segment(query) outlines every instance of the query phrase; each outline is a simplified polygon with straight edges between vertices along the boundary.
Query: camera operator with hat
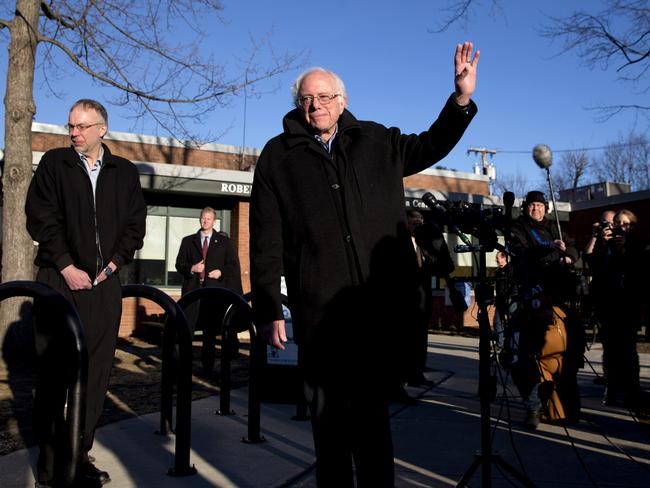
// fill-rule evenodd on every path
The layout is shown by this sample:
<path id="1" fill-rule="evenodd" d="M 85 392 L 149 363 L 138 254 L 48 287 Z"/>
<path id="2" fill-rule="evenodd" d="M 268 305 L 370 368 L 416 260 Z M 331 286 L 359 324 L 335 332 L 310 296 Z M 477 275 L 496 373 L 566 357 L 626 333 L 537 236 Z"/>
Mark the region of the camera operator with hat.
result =
<path id="1" fill-rule="evenodd" d="M 542 399 L 547 407 L 545 413 L 547 417 L 577 420 L 579 405 L 576 376 L 582 353 L 580 346 L 583 342 L 576 334 L 577 327 L 571 327 L 570 312 L 566 303 L 575 292 L 573 266 L 580 257 L 572 239 L 565 236 L 561 239 L 557 226 L 546 218 L 548 203 L 542 191 L 529 191 L 523 203 L 523 213 L 512 226 L 509 246 L 513 256 L 512 263 L 515 280 L 518 286 L 517 302 L 513 309 L 512 325 L 518 344 L 518 361 L 512 365 L 513 380 L 521 393 L 526 411 L 525 425 L 534 429 L 539 424 L 542 412 Z M 543 352 L 549 339 L 548 332 L 552 325 L 566 327 L 569 338 L 562 345 L 562 358 L 557 358 L 560 369 L 544 375 Z M 553 386 L 553 391 L 537 392 L 541 383 Z"/>

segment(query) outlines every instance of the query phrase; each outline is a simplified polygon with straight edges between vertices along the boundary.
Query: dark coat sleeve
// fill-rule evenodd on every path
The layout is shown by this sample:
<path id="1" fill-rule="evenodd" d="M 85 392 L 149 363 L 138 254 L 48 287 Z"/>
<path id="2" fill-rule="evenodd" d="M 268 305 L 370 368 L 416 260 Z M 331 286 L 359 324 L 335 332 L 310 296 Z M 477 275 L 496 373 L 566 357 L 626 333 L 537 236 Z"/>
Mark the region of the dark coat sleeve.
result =
<path id="1" fill-rule="evenodd" d="M 46 152 L 38 166 L 30 184 L 27 195 L 25 208 L 27 221 L 27 229 L 33 240 L 39 243 L 39 251 L 43 261 L 48 263 L 60 271 L 73 263 L 67 244 L 64 218 L 58 197 L 54 165 L 55 161 L 49 158 Z"/>
<path id="2" fill-rule="evenodd" d="M 260 156 L 255 172 L 252 190 L 249 221 L 250 237 L 250 255 L 252 299 L 254 322 L 258 324 L 264 324 L 284 318 L 282 307 L 280 283 L 282 272 L 282 255 L 283 251 L 282 230 L 282 218 L 275 192 L 265 173 L 267 161 L 271 156 L 268 144 Z"/>
<path id="3" fill-rule="evenodd" d="M 121 194 L 125 194 L 129 200 L 125 226 L 116 243 L 114 253 L 110 260 L 114 262 L 118 269 L 130 263 L 133 259 L 136 251 L 142 247 L 146 229 L 146 217 L 147 211 L 139 179 L 138 171 L 136 166 L 130 163 L 126 167 L 126 177 L 123 183 L 126 188 L 126 192 L 122 191 Z"/>
<path id="4" fill-rule="evenodd" d="M 183 238 L 180 245 L 176 260 L 175 266 L 177 271 L 182 275 L 184 279 L 190 279 L 192 276 L 191 268 L 195 263 L 191 263 L 191 255 L 190 250 L 192 243 L 191 241 L 193 236 L 191 235 Z"/>
<path id="5" fill-rule="evenodd" d="M 450 97 L 435 121 L 428 130 L 418 135 L 401 135 L 399 139 L 395 144 L 400 154 L 401 160 L 405 162 L 404 171 L 404 176 L 415 174 L 443 159 L 457 145 L 468 126 L 478 110 L 476 105 L 472 100 L 466 109 L 459 107 Z"/>

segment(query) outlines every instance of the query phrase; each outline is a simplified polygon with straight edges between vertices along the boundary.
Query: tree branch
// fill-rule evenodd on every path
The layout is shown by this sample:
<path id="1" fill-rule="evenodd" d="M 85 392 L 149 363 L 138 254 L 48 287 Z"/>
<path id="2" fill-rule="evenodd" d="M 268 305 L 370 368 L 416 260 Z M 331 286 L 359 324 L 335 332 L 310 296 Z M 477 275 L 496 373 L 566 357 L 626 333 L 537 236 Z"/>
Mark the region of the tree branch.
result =
<path id="1" fill-rule="evenodd" d="M 76 29 L 80 24 L 85 17 L 90 7 L 90 2 L 86 7 L 83 14 L 80 16 L 79 20 L 75 21 L 72 17 L 64 16 L 57 12 L 49 5 L 45 2 L 40 2 L 41 11 L 42 11 L 46 18 L 55 22 L 64 27 L 71 29 Z"/>
<path id="2" fill-rule="evenodd" d="M 169 103 L 198 103 L 222 96 L 228 94 L 236 93 L 241 89 L 243 85 L 235 85 L 220 90 L 212 91 L 206 94 L 191 98 L 179 98 L 161 97 L 144 91 L 127 82 L 126 84 L 118 81 L 92 69 L 85 63 L 66 46 L 61 42 L 55 39 L 44 36 L 39 36 L 39 41 L 52 44 L 62 50 L 68 56 L 70 60 L 80 68 L 87 74 L 100 81 L 108 85 L 132 94 L 140 98 L 156 102 Z M 257 78 L 253 80 L 249 80 L 250 83 L 254 83 L 273 75 L 269 75 Z"/>

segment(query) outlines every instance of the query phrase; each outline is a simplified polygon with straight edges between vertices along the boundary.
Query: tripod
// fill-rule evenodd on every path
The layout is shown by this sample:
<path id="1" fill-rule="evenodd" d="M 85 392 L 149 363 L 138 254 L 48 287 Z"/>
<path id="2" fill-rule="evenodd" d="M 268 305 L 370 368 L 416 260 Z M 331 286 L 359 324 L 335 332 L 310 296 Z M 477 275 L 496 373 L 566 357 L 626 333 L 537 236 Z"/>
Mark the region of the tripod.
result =
<path id="1" fill-rule="evenodd" d="M 492 463 L 508 473 L 527 487 L 537 487 L 533 482 L 496 454 L 492 452 L 490 430 L 490 338 L 490 326 L 487 308 L 492 295 L 492 287 L 487 283 L 486 264 L 486 251 L 492 251 L 494 247 L 480 244 L 476 246 L 456 246 L 456 252 L 479 252 L 477 281 L 475 297 L 479 308 L 478 314 L 479 332 L 479 384 L 481 449 L 456 486 L 461 487 L 466 486 L 478 467 L 481 466 L 481 487 L 491 487 L 491 467 Z M 479 242 L 483 241 L 479 237 Z"/>

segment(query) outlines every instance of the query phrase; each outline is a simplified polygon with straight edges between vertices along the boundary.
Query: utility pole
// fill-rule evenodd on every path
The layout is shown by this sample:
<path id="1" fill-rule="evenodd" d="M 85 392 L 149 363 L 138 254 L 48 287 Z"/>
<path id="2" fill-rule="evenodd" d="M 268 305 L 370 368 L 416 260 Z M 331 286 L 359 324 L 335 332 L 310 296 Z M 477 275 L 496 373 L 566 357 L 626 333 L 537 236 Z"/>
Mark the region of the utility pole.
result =
<path id="1" fill-rule="evenodd" d="M 474 154 L 481 154 L 481 169 L 480 174 L 490 177 L 491 180 L 495 179 L 496 175 L 493 163 L 488 165 L 487 156 L 489 153 L 491 160 L 493 156 L 498 150 L 481 147 L 469 147 L 467 151 L 467 155 Z"/>

